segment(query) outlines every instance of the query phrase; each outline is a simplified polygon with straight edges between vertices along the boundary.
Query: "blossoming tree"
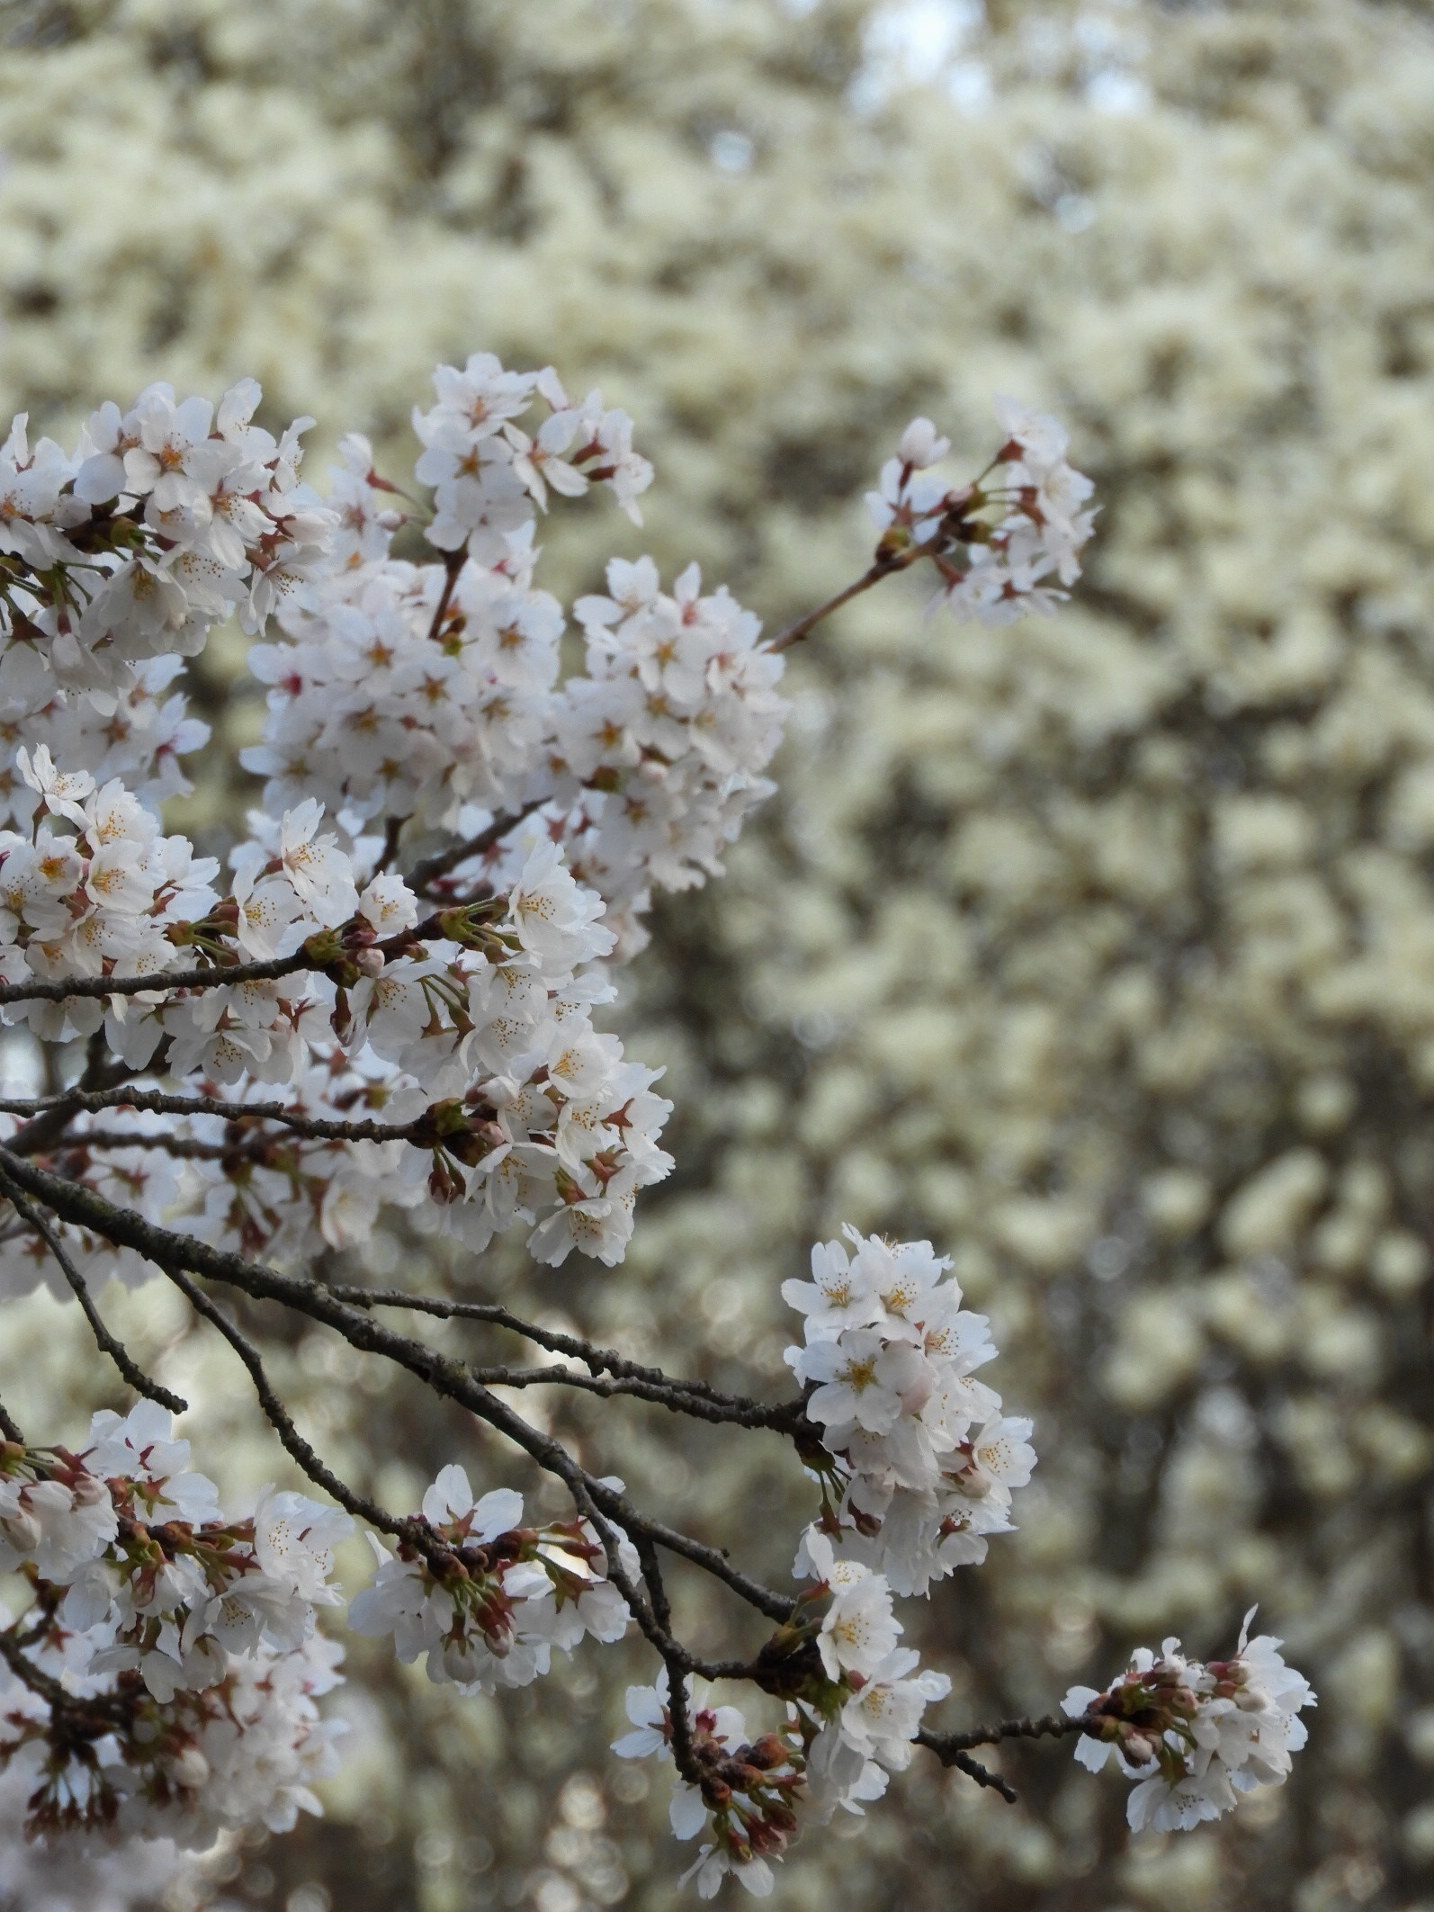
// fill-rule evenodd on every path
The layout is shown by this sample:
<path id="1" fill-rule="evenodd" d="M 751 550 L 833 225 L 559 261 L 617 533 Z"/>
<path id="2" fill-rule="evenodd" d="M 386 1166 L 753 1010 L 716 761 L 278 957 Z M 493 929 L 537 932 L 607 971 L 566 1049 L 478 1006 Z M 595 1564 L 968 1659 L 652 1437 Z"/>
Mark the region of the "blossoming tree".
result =
<path id="1" fill-rule="evenodd" d="M 47 1094 L 0 1101 L 0 1286 L 70 1294 L 137 1404 L 67 1445 L 0 1412 L 0 1563 L 21 1593 L 0 1629 L 1 1761 L 26 1777 L 28 1826 L 43 1838 L 164 1837 L 202 1848 L 223 1828 L 291 1826 L 336 1752 L 320 1706 L 343 1656 L 315 1616 L 340 1604 L 332 1553 L 359 1523 L 377 1558 L 347 1622 L 465 1692 L 526 1686 L 561 1652 L 639 1632 L 657 1657 L 655 1683 L 631 1689 L 618 1756 L 671 1762 L 673 1832 L 701 1843 L 689 1875 L 706 1897 L 731 1873 L 758 1895 L 799 1826 L 875 1800 L 920 1748 L 1011 1797 L 972 1749 L 1008 1738 L 1074 1735 L 1083 1765 L 1119 1765 L 1135 1830 L 1189 1827 L 1286 1776 L 1312 1693 L 1263 1635 L 1216 1663 L 1142 1649 L 1104 1692 L 1077 1687 L 1050 1716 L 935 1731 L 923 1719 L 951 1684 L 904 1645 L 895 1604 L 982 1560 L 1034 1465 L 1031 1430 L 978 1375 L 997 1351 L 932 1245 L 859 1235 L 812 1248 L 812 1280 L 783 1287 L 803 1334 L 786 1356 L 800 1391 L 777 1403 L 730 1395 L 458 1293 L 336 1281 L 330 1251 L 359 1250 L 385 1210 L 473 1255 L 515 1229 L 538 1264 L 622 1263 L 640 1191 L 669 1172 L 657 1076 L 600 1027 L 614 967 L 640 949 L 653 893 L 703 883 L 762 796 L 783 725 L 782 654 L 853 597 L 922 564 L 955 614 L 997 623 L 1057 605 L 1094 519 L 1059 425 L 1002 400 L 996 455 L 964 485 L 939 474 L 950 443 L 916 419 L 868 499 L 880 536 L 866 572 L 778 636 L 691 566 L 665 592 L 650 560 L 611 563 L 606 594 L 577 600 L 584 669 L 563 670 L 564 608 L 535 584 L 537 520 L 551 500 L 605 487 L 634 521 L 652 475 L 624 414 L 480 354 L 435 376 L 436 404 L 415 414 L 423 504 L 375 470 L 368 442 L 351 436 L 326 496 L 300 482 L 300 420 L 277 439 L 254 421 L 261 393 L 249 380 L 212 405 L 159 386 L 93 415 L 73 455 L 15 425 L 0 457 L 0 700 L 14 745 L 0 843 L 0 1014 L 39 1046 Z M 777 1432 L 813 1485 L 788 1592 L 640 1506 L 512 1402 L 543 1386 L 635 1398 L 723 1428 Z M 348 1486 L 299 1431 L 233 1301 L 269 1303 L 387 1361 L 467 1415 L 476 1439 L 409 1512 Z M 275 1437 L 324 1498 L 269 1488 L 240 1508 L 191 1463 L 171 1419 L 188 1405 L 147 1373 L 105 1322 L 95 1296 L 111 1275 L 167 1278 L 244 1365 Z M 233 611 L 255 637 L 250 666 L 269 691 L 265 736 L 243 759 L 266 783 L 227 875 L 158 817 L 206 734 L 173 686 L 214 625 Z M 665 1574 L 684 1561 L 753 1615 L 748 1656 L 717 1661 L 676 1633 Z M 567 1518 L 535 1522 L 511 1488 L 474 1493 L 480 1433 L 509 1442 L 567 1493 Z M 543 1364 L 458 1362 L 402 1328 L 412 1314 L 489 1323 L 541 1352 Z M 714 1701 L 695 1681 L 751 1689 L 760 1717 Z"/>

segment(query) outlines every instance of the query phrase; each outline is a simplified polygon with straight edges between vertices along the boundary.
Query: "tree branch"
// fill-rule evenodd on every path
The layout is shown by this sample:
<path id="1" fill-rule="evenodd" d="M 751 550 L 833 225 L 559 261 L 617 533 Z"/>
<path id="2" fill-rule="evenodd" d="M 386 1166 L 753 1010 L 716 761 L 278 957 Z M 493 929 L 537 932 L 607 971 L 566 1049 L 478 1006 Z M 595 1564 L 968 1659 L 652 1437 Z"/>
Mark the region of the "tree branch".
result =
<path id="1" fill-rule="evenodd" d="M 994 1726 L 974 1729 L 961 1733 L 938 1735 L 922 1732 L 918 1741 L 938 1755 L 996 1743 L 1003 1740 L 1017 1738 L 1062 1737 L 1086 1731 L 1088 1722 L 1085 1716 L 1070 1717 L 1063 1714 L 1051 1714 L 1034 1718 L 1029 1717 L 1009 1719 Z"/>
<path id="2" fill-rule="evenodd" d="M 915 1735 L 915 1742 L 932 1751 L 944 1766 L 958 1769 L 984 1787 L 995 1790 L 1010 1803 L 1016 1803 L 1019 1796 L 1006 1780 L 971 1757 L 968 1749 L 1016 1738 L 1062 1737 L 1089 1731 L 1089 1720 L 1085 1715 L 1072 1718 L 1061 1713 L 1042 1716 L 1010 1719 L 989 1727 L 970 1729 L 965 1732 L 941 1735 L 922 1730 Z"/>
<path id="3" fill-rule="evenodd" d="M 815 627 L 829 616 L 888 577 L 909 566 L 919 556 L 924 554 L 924 547 L 917 547 L 907 554 L 884 554 L 880 552 L 863 575 L 830 599 L 789 626 L 764 648 L 772 652 L 785 651 L 806 638 Z"/>
<path id="4" fill-rule="evenodd" d="M 63 1002 L 68 999 L 102 999 L 153 992 L 164 994 L 181 989 L 203 990 L 223 985 L 278 979 L 304 971 L 316 971 L 323 967 L 302 949 L 291 956 L 225 965 L 207 965 L 186 970 L 170 970 L 142 976 L 76 977 L 0 985 L 0 1006 L 25 1001 Z"/>

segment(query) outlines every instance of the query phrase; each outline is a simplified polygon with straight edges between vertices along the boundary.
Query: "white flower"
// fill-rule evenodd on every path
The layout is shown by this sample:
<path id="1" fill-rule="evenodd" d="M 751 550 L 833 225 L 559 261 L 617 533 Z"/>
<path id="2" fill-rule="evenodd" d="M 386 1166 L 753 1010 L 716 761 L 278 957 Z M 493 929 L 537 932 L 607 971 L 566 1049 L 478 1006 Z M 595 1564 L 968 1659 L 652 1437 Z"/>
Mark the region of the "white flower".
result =
<path id="1" fill-rule="evenodd" d="M 628 1719 L 635 1729 L 612 1743 L 612 1752 L 623 1758 L 644 1758 L 663 1751 L 668 1743 L 666 1727 L 669 1688 L 665 1668 L 653 1686 L 628 1686 L 625 1698 L 625 1708 Z"/>
<path id="2" fill-rule="evenodd" d="M 278 856 L 298 898 L 315 909 L 327 927 L 345 921 L 355 913 L 357 902 L 350 859 L 337 849 L 334 835 L 315 836 L 325 806 L 312 798 L 284 814 L 280 822 Z"/>
<path id="3" fill-rule="evenodd" d="M 902 462 L 919 469 L 936 464 L 947 455 L 950 449 L 950 439 L 939 435 L 931 420 L 918 416 L 905 429 L 899 442 L 898 455 Z"/>
<path id="4" fill-rule="evenodd" d="M 725 1877 L 732 1875 L 754 1897 L 767 1897 L 773 1892 L 775 1880 L 771 1867 L 765 1859 L 755 1854 L 735 1855 L 729 1847 L 704 1844 L 699 1851 L 698 1858 L 678 1880 L 679 1886 L 695 1880 L 700 1898 L 707 1899 L 715 1897 Z"/>
<path id="5" fill-rule="evenodd" d="M 354 1525 L 348 1515 L 294 1492 L 264 1488 L 254 1514 L 255 1554 L 263 1571 L 310 1603 L 338 1605 L 339 1595 L 327 1583 L 333 1567 L 333 1548 L 349 1536 Z"/>

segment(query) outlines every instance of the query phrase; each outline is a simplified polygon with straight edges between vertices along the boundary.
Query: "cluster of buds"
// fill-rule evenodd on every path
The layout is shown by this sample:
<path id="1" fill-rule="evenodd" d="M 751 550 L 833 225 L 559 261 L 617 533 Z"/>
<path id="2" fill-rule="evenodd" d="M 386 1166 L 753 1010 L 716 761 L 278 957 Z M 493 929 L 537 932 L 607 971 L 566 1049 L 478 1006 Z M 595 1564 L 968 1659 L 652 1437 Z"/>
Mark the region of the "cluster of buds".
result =
<path id="1" fill-rule="evenodd" d="M 1232 1810 L 1240 1793 L 1283 1783 L 1290 1773 L 1290 1754 L 1304 1745 L 1308 1733 L 1297 1712 L 1316 1701 L 1308 1682 L 1282 1659 L 1279 1639 L 1247 1636 L 1254 1609 L 1246 1616 L 1235 1654 L 1229 1660 L 1204 1663 L 1183 1656 L 1178 1639 L 1166 1639 L 1159 1654 L 1138 1648 L 1125 1673 L 1103 1692 L 1081 1687 L 1072 1688 L 1062 1704 L 1067 1716 L 1085 1723 L 1075 1757 L 1093 1772 L 1114 1759 L 1125 1776 L 1137 1782 L 1128 1802 L 1128 1819 L 1135 1832 L 1185 1829 Z"/>
<path id="2" fill-rule="evenodd" d="M 692 1694 L 684 1685 L 683 1702 L 692 1777 L 677 1781 L 669 1811 L 671 1827 L 680 1840 L 705 1835 L 696 1860 L 680 1882 L 695 1881 L 701 1898 L 712 1898 L 729 1872 L 754 1896 L 769 1896 L 775 1883 L 770 1861 L 781 1858 L 798 1825 L 794 1804 L 805 1786 L 806 1740 L 797 1729 L 751 1737 L 743 1714 L 733 1706 L 692 1705 Z M 613 1751 L 625 1759 L 672 1753 L 675 1736 L 665 1672 L 652 1687 L 629 1687 L 625 1710 L 634 1729 L 614 1743 Z"/>

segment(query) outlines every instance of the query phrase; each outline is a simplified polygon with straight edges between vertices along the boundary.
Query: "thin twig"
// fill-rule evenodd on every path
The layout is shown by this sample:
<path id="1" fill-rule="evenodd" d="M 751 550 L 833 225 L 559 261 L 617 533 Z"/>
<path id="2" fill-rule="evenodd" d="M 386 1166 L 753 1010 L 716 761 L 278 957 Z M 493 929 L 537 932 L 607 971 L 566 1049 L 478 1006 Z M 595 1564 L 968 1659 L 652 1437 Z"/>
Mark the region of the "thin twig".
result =
<path id="1" fill-rule="evenodd" d="M 988 1727 L 969 1729 L 964 1732 L 940 1735 L 922 1729 L 915 1736 L 916 1742 L 934 1753 L 945 1767 L 955 1767 L 983 1786 L 995 1790 L 1010 1803 L 1015 1803 L 1019 1796 L 1006 1780 L 972 1758 L 968 1749 L 1017 1738 L 1063 1737 L 1088 1731 L 1089 1723 L 1086 1718 L 1052 1714 L 1038 1717 L 1013 1718 Z"/>
<path id="2" fill-rule="evenodd" d="M 442 625 L 457 582 L 467 562 L 467 546 L 461 546 L 457 549 L 447 552 L 443 558 L 445 577 L 427 634 L 429 641 L 436 641 L 440 634 Z"/>
<path id="3" fill-rule="evenodd" d="M 49 1107 L 37 1107 L 35 1114 L 11 1139 L 10 1146 L 17 1152 L 44 1152 L 62 1136 L 80 1105 L 76 1098 L 91 1093 L 112 1090 L 139 1073 L 104 1050 L 102 1028 L 95 1031 L 88 1044 L 85 1068 L 79 1078 L 64 1095 L 50 1099 Z"/>
<path id="4" fill-rule="evenodd" d="M 64 1137 L 48 1152 L 55 1153 L 99 1149 L 152 1149 L 167 1153 L 179 1159 L 204 1160 L 222 1160 L 267 1146 L 271 1138 L 256 1136 L 236 1145 L 206 1142 L 165 1132 L 127 1132 L 120 1130 L 88 1130 Z M 30 1154 L 47 1152 L 28 1147 L 14 1152 Z"/>
<path id="5" fill-rule="evenodd" d="M 923 547 L 917 547 L 909 554 L 879 554 L 863 575 L 826 602 L 787 627 L 782 633 L 762 648 L 772 652 L 784 651 L 806 638 L 815 627 L 833 613 L 886 578 L 907 567 L 918 556 L 923 554 Z"/>
<path id="6" fill-rule="evenodd" d="M 262 1409 L 282 1444 L 307 1475 L 352 1515 L 421 1549 L 434 1544 L 425 1523 L 395 1516 L 370 1499 L 349 1488 L 330 1468 L 298 1431 L 289 1412 L 269 1380 L 261 1358 L 253 1343 L 183 1271 L 173 1267 L 166 1270 L 169 1279 L 185 1294 L 194 1310 L 213 1325 L 230 1345 L 250 1375 Z"/>
<path id="7" fill-rule="evenodd" d="M 994 1726 L 971 1729 L 964 1732 L 943 1735 L 921 1734 L 920 1742 L 939 1755 L 944 1751 L 954 1752 L 1014 1738 L 1064 1737 L 1085 1731 L 1088 1723 L 1084 1716 L 1069 1717 L 1063 1714 L 1008 1719 Z"/>
<path id="8" fill-rule="evenodd" d="M 132 1358 L 123 1344 L 106 1326 L 90 1294 L 87 1283 L 70 1257 L 57 1233 L 4 1173 L 0 1171 L 0 1189 L 18 1213 L 44 1240 L 80 1304 L 98 1346 L 113 1362 L 128 1385 L 142 1395 L 152 1399 L 178 1415 L 188 1411 L 188 1402 L 152 1379 Z"/>
<path id="9" fill-rule="evenodd" d="M 692 1418 L 715 1424 L 735 1424 L 751 1427 L 770 1427 L 787 1433 L 791 1416 L 802 1412 L 800 1402 L 778 1409 L 765 1409 L 756 1404 L 736 1400 L 725 1403 L 689 1393 L 681 1383 L 656 1383 L 643 1380 L 586 1375 L 555 1366 L 539 1367 L 470 1366 L 470 1375 L 485 1386 L 527 1387 L 545 1385 L 564 1386 L 603 1398 L 622 1396 L 650 1401 Z"/>
<path id="10" fill-rule="evenodd" d="M 1019 1802 L 1019 1794 L 1002 1776 L 989 1769 L 964 1752 L 956 1751 L 941 1762 L 946 1765 L 954 1767 L 973 1779 L 980 1786 L 994 1790 L 1008 1803 L 1014 1804 Z"/>
<path id="11" fill-rule="evenodd" d="M 23 1432 L 3 1404 L 0 1401 L 0 1431 L 7 1440 L 22 1445 L 26 1444 Z"/>
<path id="12" fill-rule="evenodd" d="M 386 818 L 383 848 L 374 870 L 375 875 L 386 872 L 393 864 L 397 856 L 401 833 L 407 818 L 390 816 Z"/>

